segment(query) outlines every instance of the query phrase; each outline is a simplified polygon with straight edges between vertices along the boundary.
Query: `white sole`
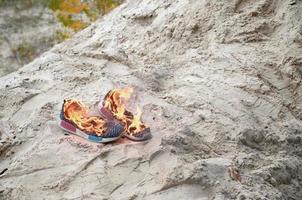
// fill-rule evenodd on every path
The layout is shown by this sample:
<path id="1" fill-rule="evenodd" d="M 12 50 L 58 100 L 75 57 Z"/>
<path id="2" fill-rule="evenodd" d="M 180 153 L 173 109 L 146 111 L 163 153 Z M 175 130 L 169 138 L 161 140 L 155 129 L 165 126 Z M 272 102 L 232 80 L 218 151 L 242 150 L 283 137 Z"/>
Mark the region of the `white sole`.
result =
<path id="1" fill-rule="evenodd" d="M 95 137 L 87 134 L 80 130 L 76 128 L 76 131 L 74 132 L 67 129 L 62 126 L 61 125 L 61 121 L 63 120 L 60 120 L 58 124 L 60 128 L 69 133 L 85 139 L 91 142 L 100 143 L 105 143 L 112 142 L 120 138 L 122 135 L 118 137 L 111 138 Z"/>

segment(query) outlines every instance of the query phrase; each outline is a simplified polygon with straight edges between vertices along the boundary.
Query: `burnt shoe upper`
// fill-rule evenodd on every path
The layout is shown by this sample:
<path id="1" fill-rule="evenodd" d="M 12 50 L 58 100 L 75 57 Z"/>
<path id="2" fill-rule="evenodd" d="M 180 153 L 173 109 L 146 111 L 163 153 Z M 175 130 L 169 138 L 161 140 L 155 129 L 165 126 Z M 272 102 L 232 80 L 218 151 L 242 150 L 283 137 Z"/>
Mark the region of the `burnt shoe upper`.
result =
<path id="1" fill-rule="evenodd" d="M 125 131 L 124 136 L 125 136 L 130 139 L 136 141 L 141 141 L 148 140 L 152 138 L 152 136 L 151 132 L 150 127 L 148 127 L 144 129 L 135 134 L 131 135 Z M 115 120 L 119 121 L 117 120 L 119 119 L 115 119 L 114 116 L 111 111 L 105 108 L 106 107 L 99 106 L 99 110 L 102 116 L 103 116 L 108 119 Z M 99 105 L 101 105 L 100 103 Z M 121 121 L 120 123 L 122 123 Z"/>
<path id="2" fill-rule="evenodd" d="M 106 123 L 105 125 L 106 127 L 106 131 L 100 136 L 93 132 L 90 132 L 83 130 L 76 125 L 73 121 L 66 118 L 64 114 L 64 105 L 67 100 L 64 100 L 60 114 L 60 119 L 66 122 L 67 122 L 76 128 L 80 129 L 83 132 L 89 135 L 95 136 L 96 137 L 109 138 L 113 138 L 118 137 L 122 135 L 124 131 L 124 126 L 120 123 L 106 119 L 106 118 L 98 116 L 98 117 L 103 119 Z"/>

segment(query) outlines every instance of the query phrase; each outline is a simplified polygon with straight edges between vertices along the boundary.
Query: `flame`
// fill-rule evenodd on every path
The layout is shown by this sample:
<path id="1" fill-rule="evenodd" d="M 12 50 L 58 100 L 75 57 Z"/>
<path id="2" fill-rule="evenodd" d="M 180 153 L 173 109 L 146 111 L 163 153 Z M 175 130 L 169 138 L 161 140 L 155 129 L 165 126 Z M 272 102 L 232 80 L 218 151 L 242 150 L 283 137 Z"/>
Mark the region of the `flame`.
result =
<path id="1" fill-rule="evenodd" d="M 112 113 L 115 118 L 121 121 L 125 124 L 126 128 L 125 129 L 128 134 L 133 135 L 137 134 L 143 130 L 148 127 L 148 126 L 141 121 L 141 117 L 142 113 L 140 109 L 138 107 L 137 110 L 137 114 L 133 115 L 131 112 L 126 109 L 126 107 L 125 103 L 130 99 L 131 95 L 133 92 L 133 88 L 129 87 L 125 87 L 127 88 L 118 89 L 114 89 L 108 92 L 104 100 L 104 107 Z"/>
<path id="2" fill-rule="evenodd" d="M 140 119 L 142 114 L 142 112 L 137 106 L 137 114 L 133 116 L 132 122 L 127 128 L 127 132 L 131 134 L 131 133 L 135 133 L 134 134 L 139 132 L 145 128 L 146 128 L 146 125 L 142 123 Z"/>
<path id="3" fill-rule="evenodd" d="M 63 110 L 65 118 L 69 120 L 78 126 L 81 130 L 86 132 L 89 133 L 94 133 L 99 136 L 101 136 L 106 130 L 106 122 L 100 117 L 93 116 L 91 117 L 88 116 L 89 108 L 79 101 L 72 99 L 68 99 L 70 100 L 65 100 L 63 108 Z"/>

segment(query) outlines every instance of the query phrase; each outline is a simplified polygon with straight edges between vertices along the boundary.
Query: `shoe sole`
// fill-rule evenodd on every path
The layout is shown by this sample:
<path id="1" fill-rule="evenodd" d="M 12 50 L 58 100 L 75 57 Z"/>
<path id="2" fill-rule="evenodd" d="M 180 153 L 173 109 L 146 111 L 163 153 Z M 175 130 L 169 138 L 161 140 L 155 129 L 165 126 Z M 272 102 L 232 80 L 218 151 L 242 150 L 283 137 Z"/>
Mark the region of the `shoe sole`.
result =
<path id="1" fill-rule="evenodd" d="M 124 134 L 124 136 L 133 141 L 138 141 L 136 142 L 142 141 L 146 141 L 152 138 L 153 137 L 148 136 L 147 138 L 140 138 L 136 137 L 126 134 Z"/>
<path id="2" fill-rule="evenodd" d="M 136 141 L 146 141 L 151 139 L 152 137 L 152 136 L 150 132 L 150 128 L 147 128 L 145 129 L 139 133 L 139 135 L 143 135 L 142 137 L 138 137 L 127 134 L 124 134 L 124 136 L 131 140 Z"/>
<path id="3" fill-rule="evenodd" d="M 123 134 L 122 133 L 119 137 L 105 138 L 98 136 L 91 135 L 87 134 L 79 129 L 78 129 L 71 124 L 63 120 L 60 120 L 58 126 L 59 124 L 59 127 L 67 132 L 85 139 L 92 142 L 99 143 L 107 143 L 115 141 L 119 139 Z"/>

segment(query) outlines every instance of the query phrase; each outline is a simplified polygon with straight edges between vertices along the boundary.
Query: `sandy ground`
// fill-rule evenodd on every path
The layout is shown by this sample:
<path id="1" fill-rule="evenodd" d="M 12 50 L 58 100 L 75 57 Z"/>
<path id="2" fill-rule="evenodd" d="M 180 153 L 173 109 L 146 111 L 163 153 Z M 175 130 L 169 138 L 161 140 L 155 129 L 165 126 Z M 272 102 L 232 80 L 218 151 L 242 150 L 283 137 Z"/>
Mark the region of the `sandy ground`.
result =
<path id="1" fill-rule="evenodd" d="M 71 39 L 55 47 L 18 71 L 0 78 L 0 157 L 0 199 L 106 199 L 110 200 L 159 199 L 221 200 L 226 199 L 267 199 L 271 200 L 302 199 L 301 143 L 302 129 L 302 88 L 301 84 L 302 68 L 302 2 L 291 0 L 252 0 L 220 1 L 131 0 L 127 2 Z M 72 136 L 66 136 L 57 126 L 58 116 L 63 99 L 74 97 L 94 106 L 111 88 L 130 85 L 136 88 L 139 105 L 143 108 L 145 121 L 152 127 L 153 139 L 145 143 L 130 142 L 125 139 L 106 145 L 96 145 Z M 241 182 L 229 176 L 229 169 L 239 170 Z"/>

